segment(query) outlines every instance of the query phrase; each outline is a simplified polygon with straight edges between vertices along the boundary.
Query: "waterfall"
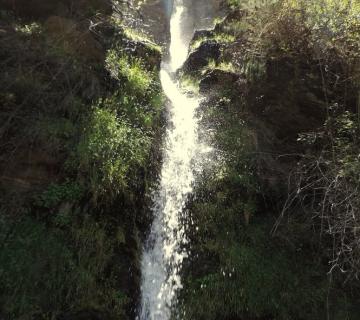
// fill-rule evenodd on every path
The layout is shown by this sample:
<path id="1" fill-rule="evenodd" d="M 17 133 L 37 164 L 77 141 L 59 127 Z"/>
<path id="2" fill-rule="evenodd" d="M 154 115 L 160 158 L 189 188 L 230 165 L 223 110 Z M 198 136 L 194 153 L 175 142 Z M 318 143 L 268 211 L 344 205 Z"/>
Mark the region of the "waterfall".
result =
<path id="1" fill-rule="evenodd" d="M 168 125 L 163 153 L 163 163 L 158 188 L 153 197 L 154 204 L 153 209 L 154 217 L 149 236 L 145 245 L 141 263 L 142 280 L 141 287 L 141 308 L 139 316 L 139 320 L 166 320 L 170 319 L 172 309 L 176 303 L 176 295 L 178 290 L 182 288 L 182 284 L 180 274 L 183 261 L 187 256 L 185 248 L 187 239 L 184 228 L 184 221 L 186 217 L 185 206 L 189 195 L 192 191 L 194 180 L 195 165 L 200 154 L 198 139 L 198 122 L 195 114 L 199 104 L 199 100 L 188 96 L 180 91 L 176 78 L 175 71 L 182 66 L 187 57 L 190 40 L 194 31 L 187 7 L 181 0 L 174 0 L 170 24 L 170 31 L 171 37 L 168 61 L 163 61 L 160 76 L 163 89 L 169 101 L 168 106 Z"/>

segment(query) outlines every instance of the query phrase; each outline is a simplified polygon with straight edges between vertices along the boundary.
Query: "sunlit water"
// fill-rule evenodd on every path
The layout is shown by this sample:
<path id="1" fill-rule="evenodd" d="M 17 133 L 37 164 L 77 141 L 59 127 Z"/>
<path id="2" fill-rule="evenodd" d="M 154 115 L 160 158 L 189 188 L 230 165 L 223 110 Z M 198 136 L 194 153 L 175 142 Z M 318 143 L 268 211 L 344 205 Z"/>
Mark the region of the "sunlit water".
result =
<path id="1" fill-rule="evenodd" d="M 199 105 L 199 100 L 188 96 L 180 91 L 174 75 L 175 71 L 182 66 L 187 57 L 189 44 L 189 35 L 184 36 L 183 19 L 187 16 L 186 8 L 182 5 L 181 0 L 175 0 L 170 24 L 171 40 L 169 51 L 169 62 L 163 62 L 160 75 L 163 89 L 169 100 L 168 108 L 169 116 L 169 122 L 167 131 L 163 157 L 163 162 L 158 189 L 154 195 L 154 205 L 153 209 L 154 219 L 148 239 L 145 246 L 141 263 L 142 278 L 141 291 L 141 308 L 139 316 L 139 320 L 166 320 L 170 319 L 172 309 L 176 304 L 176 297 L 178 290 L 182 288 L 182 284 L 180 275 L 182 264 L 187 255 L 186 249 L 187 239 L 184 227 L 186 216 L 185 208 L 188 196 L 191 194 L 194 182 L 194 172 L 198 170 L 199 160 L 202 148 L 198 142 L 198 120 L 196 116 L 196 111 Z"/>

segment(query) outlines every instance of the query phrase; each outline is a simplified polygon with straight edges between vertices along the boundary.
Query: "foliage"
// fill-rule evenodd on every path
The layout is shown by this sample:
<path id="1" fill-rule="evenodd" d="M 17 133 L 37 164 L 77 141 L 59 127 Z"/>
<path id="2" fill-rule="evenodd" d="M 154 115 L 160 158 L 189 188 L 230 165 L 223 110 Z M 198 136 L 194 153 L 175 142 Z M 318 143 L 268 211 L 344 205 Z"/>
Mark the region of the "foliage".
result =
<path id="1" fill-rule="evenodd" d="M 134 223 L 145 199 L 143 190 L 150 184 L 152 178 L 145 173 L 150 163 L 153 138 L 159 134 L 163 101 L 157 67 L 150 57 L 154 50 L 149 44 L 143 47 L 143 59 L 127 52 L 123 42 L 114 33 L 124 35 L 115 25 L 109 25 L 110 18 L 97 14 L 88 21 L 75 14 L 68 18 L 88 34 L 87 23 L 99 56 L 108 54 L 106 62 L 87 60 L 80 55 L 71 54 L 55 41 L 51 41 L 42 20 L 25 24 L 16 17 L 1 11 L 2 23 L 0 35 L 0 105 L 1 174 L 0 221 L 0 319 L 54 319 L 91 309 L 115 319 L 128 319 L 125 309 L 133 298 L 129 293 L 137 283 L 128 283 L 129 269 L 136 259 L 137 243 L 127 244 L 128 235 L 135 238 Z M 80 31 L 72 35 L 70 40 L 83 45 Z M 10 177 L 3 180 L 4 171 Z"/>
<path id="2" fill-rule="evenodd" d="M 314 223 L 324 237 L 332 237 L 331 272 L 339 270 L 350 278 L 354 277 L 358 278 L 360 271 L 360 258 L 358 248 L 359 237 L 357 231 L 360 212 L 359 193 L 360 182 L 359 145 L 359 122 L 357 117 L 349 112 L 344 112 L 337 116 L 331 117 L 321 131 L 304 134 L 299 137 L 299 141 L 315 149 L 319 144 L 324 146 L 318 152 L 314 152 L 310 155 L 304 156 L 292 175 L 289 186 L 291 191 L 283 210 L 283 215 L 290 212 L 298 203 L 306 210 L 307 214 L 317 218 Z"/>
<path id="3" fill-rule="evenodd" d="M 89 308 L 111 308 L 116 316 L 123 316 L 123 308 L 127 301 L 127 297 L 114 289 L 114 275 L 104 278 L 105 269 L 111 267 L 116 239 L 109 238 L 106 234 L 106 226 L 99 224 L 87 215 L 83 220 L 78 222 L 72 217 L 72 228 L 65 234 L 63 230 L 51 228 L 40 222 L 30 217 L 25 217 L 18 221 L 11 221 L 6 218 L 2 217 L 0 227 L 0 236 L 2 240 L 2 249 L 0 255 L 0 281 L 1 285 L 0 302 L 3 315 L 11 319 L 28 319 L 34 317 L 41 319 L 52 319 L 64 311 L 65 307 L 73 311 Z"/>
<path id="4" fill-rule="evenodd" d="M 140 93 L 144 93 L 150 88 L 152 81 L 152 77 L 150 73 L 144 68 L 142 61 L 138 58 L 130 57 L 123 55 L 119 55 L 118 50 L 114 49 L 110 49 L 108 53 L 106 59 L 106 64 L 107 68 L 112 76 L 116 79 L 121 79 L 118 77 L 123 77 L 129 82 L 129 86 L 133 88 L 133 90 L 139 91 Z"/>
<path id="5" fill-rule="evenodd" d="M 197 93 L 199 92 L 199 82 L 197 78 L 193 76 L 185 74 L 184 73 L 181 77 L 181 88 L 188 92 L 192 92 Z"/>
<path id="6" fill-rule="evenodd" d="M 205 36 L 197 38 L 196 40 L 191 43 L 191 48 L 192 50 L 196 50 L 201 44 L 207 41 L 212 41 L 212 40 L 222 44 L 231 43 L 234 41 L 235 41 L 235 37 L 232 35 L 228 33 L 222 32 L 215 32 L 210 36 Z"/>
<path id="7" fill-rule="evenodd" d="M 235 315 L 242 318 L 253 318 L 272 317 L 276 319 L 321 319 L 322 309 L 326 294 L 326 278 L 322 277 L 320 269 L 309 267 L 313 262 L 299 251 L 295 256 L 267 239 L 269 235 L 261 225 L 245 228 L 238 224 L 231 226 L 229 216 L 237 214 L 228 209 L 224 216 L 226 222 L 222 223 L 219 228 L 228 230 L 226 235 L 217 235 L 209 241 L 202 248 L 202 256 L 217 256 L 218 263 L 208 266 L 209 270 L 201 270 L 200 274 L 194 279 L 190 278 L 187 287 L 186 319 L 211 319 L 228 318 Z"/>
<path id="8" fill-rule="evenodd" d="M 359 264 L 358 235 L 359 143 L 358 112 L 359 68 L 359 7 L 357 1 L 293 1 L 289 0 L 249 1 L 229 0 L 233 12 L 216 26 L 216 32 L 233 39 L 222 45 L 222 68 L 239 74 L 244 79 L 242 87 L 217 84 L 216 89 L 212 91 L 203 112 L 202 125 L 208 129 L 217 153 L 213 160 L 218 162 L 202 178 L 190 207 L 192 225 L 188 227 L 190 232 L 192 258 L 185 271 L 185 288 L 180 297 L 182 318 L 190 319 L 356 319 L 359 291 L 358 282 L 344 284 L 343 281 L 358 277 Z M 307 123 L 296 123 L 298 131 L 292 137 L 277 123 L 278 117 L 271 118 L 272 112 L 287 113 L 298 112 L 297 107 L 307 116 L 300 120 L 305 122 L 318 113 L 319 119 L 310 131 Z M 286 194 L 286 180 L 290 187 L 289 197 L 285 204 L 282 219 L 275 223 Z M 307 92 L 312 92 L 317 109 L 298 100 L 307 101 Z M 283 148 L 291 153 L 284 162 L 278 148 Z M 267 175 L 279 179 L 274 186 L 268 186 Z M 286 77 L 277 77 L 277 72 L 293 71 Z M 208 68 L 218 68 L 220 64 L 210 61 Z M 280 166 L 284 172 L 279 173 L 271 166 Z M 207 39 L 198 39 L 193 45 L 197 46 Z M 314 127 L 320 125 L 326 116 L 326 122 L 323 128 Z M 327 275 L 330 261 L 331 271 L 340 270 Z M 298 132 L 301 145 L 295 142 Z M 294 170 L 288 177 L 289 167 Z"/>
<path id="9" fill-rule="evenodd" d="M 196 194 L 190 209 L 193 224 L 189 228 L 191 243 L 192 258 L 186 271 L 184 290 L 180 295 L 181 313 L 185 319 L 226 319 L 230 318 L 261 319 L 325 319 L 327 303 L 330 312 L 337 312 L 332 319 L 341 319 L 345 313 L 348 319 L 356 319 L 357 312 L 355 307 L 357 294 L 353 299 L 334 284 L 334 293 L 330 292 L 328 280 L 326 275 L 327 267 L 323 260 L 327 253 L 318 243 L 318 237 L 312 226 L 306 221 L 288 221 L 287 225 L 276 233 L 276 237 L 272 237 L 270 231 L 276 217 L 264 207 L 260 186 L 257 175 L 257 156 L 253 153 L 254 143 L 250 129 L 236 117 L 232 99 L 222 97 L 216 105 L 208 108 L 205 119 L 217 125 L 214 137 L 217 149 L 220 154 L 217 158 L 218 163 L 201 179 L 202 183 L 197 186 Z M 339 147 L 343 155 L 350 154 L 343 139 L 349 142 L 355 133 L 353 120 L 341 116 L 337 121 L 344 125 L 336 126 L 341 134 Z M 308 202 L 315 204 L 317 200 L 309 198 L 309 191 L 313 191 L 313 186 L 304 181 L 309 189 L 297 189 L 293 192 Z M 338 200 L 342 202 L 347 194 L 350 202 L 348 186 Z M 348 303 L 344 305 L 340 296 L 344 296 Z M 331 231 L 344 230 L 344 225 Z M 323 171 L 325 181 L 329 176 Z M 354 194 L 354 200 L 360 198 Z M 349 175 L 354 176 L 353 170 Z M 354 146 L 354 151 L 359 149 Z"/>
<path id="10" fill-rule="evenodd" d="M 210 60 L 208 64 L 203 71 L 204 74 L 208 69 L 212 70 L 216 69 L 224 71 L 229 72 L 235 73 L 236 71 L 234 65 L 230 62 L 222 61 L 218 63 L 214 60 Z"/>
<path id="11" fill-rule="evenodd" d="M 190 227 L 192 260 L 186 274 L 185 290 L 181 295 L 181 311 L 186 319 L 225 319 L 233 317 L 242 318 L 307 319 L 320 319 L 324 311 L 323 307 L 326 299 L 327 282 L 324 269 L 320 261 L 314 262 L 309 252 L 314 251 L 313 236 L 308 236 L 301 247 L 296 241 L 290 245 L 270 237 L 270 230 L 273 222 L 270 213 L 262 212 L 261 191 L 257 174 L 258 160 L 255 152 L 256 144 L 251 130 L 241 119 L 241 113 L 238 109 L 235 98 L 222 96 L 215 105 L 210 105 L 204 118 L 205 122 L 215 124 L 214 142 L 218 151 L 217 164 L 212 167 L 212 172 L 203 177 L 201 184 L 197 186 L 195 199 L 190 209 L 193 225 L 198 227 Z"/>
<path id="12" fill-rule="evenodd" d="M 41 27 L 39 23 L 33 22 L 33 23 L 21 25 L 15 25 L 15 30 L 22 33 L 30 35 L 33 34 L 42 32 L 41 31 Z"/>
<path id="13" fill-rule="evenodd" d="M 150 143 L 150 139 L 143 134 L 139 129 L 133 127 L 124 120 L 117 118 L 115 114 L 108 110 L 95 107 L 89 119 L 87 119 L 85 128 L 76 151 L 76 158 L 78 159 L 79 169 L 89 181 L 90 188 L 95 196 L 99 195 L 103 195 L 109 192 L 115 194 L 125 189 L 130 181 L 131 177 L 130 172 L 134 172 L 137 168 L 145 165 L 149 151 Z"/>
<path id="14" fill-rule="evenodd" d="M 29 126 L 26 130 L 28 134 L 32 136 L 32 138 L 40 144 L 41 143 L 49 152 L 53 153 L 66 151 L 70 147 L 69 140 L 77 134 L 77 129 L 73 121 L 67 118 L 63 117 L 58 117 L 42 116 L 41 118 L 36 120 L 35 126 Z"/>
<path id="15" fill-rule="evenodd" d="M 157 123 L 161 115 L 163 104 L 163 96 L 161 92 L 156 89 L 152 89 L 145 98 L 135 95 L 132 88 L 126 86 L 112 95 L 112 96 L 98 102 L 103 107 L 116 113 L 119 118 L 125 119 L 135 127 L 145 132 L 149 135 L 152 136 Z"/>
<path id="16" fill-rule="evenodd" d="M 260 1 L 248 0 L 250 1 L 231 1 L 230 5 L 243 13 L 241 19 L 227 19 L 221 25 L 223 32 L 236 36 L 237 39 L 242 39 L 233 54 L 233 62 L 239 69 L 243 68 L 245 72 L 249 72 L 248 64 L 250 63 L 250 70 L 258 66 L 262 68 L 266 61 L 279 59 L 283 57 L 294 57 L 303 58 L 311 56 L 315 59 L 322 61 L 324 65 L 334 64 L 334 60 L 349 70 L 351 79 L 356 76 L 352 73 L 356 70 L 356 61 L 359 57 L 359 17 L 360 9 L 356 1 L 334 1 L 330 0 L 304 1 L 278 0 Z M 335 74 L 339 75 L 339 70 L 330 70 Z M 245 47 L 250 49 L 244 51 Z"/>
<path id="17" fill-rule="evenodd" d="M 68 181 L 62 184 L 52 184 L 41 194 L 36 198 L 36 204 L 42 207 L 48 208 L 49 209 L 54 207 L 58 205 L 62 202 L 72 202 L 77 201 L 81 199 L 83 195 L 83 188 L 77 183 Z"/>
<path id="18" fill-rule="evenodd" d="M 140 42 L 146 44 L 150 48 L 156 51 L 161 52 L 162 50 L 160 46 L 155 43 L 154 42 L 148 34 L 145 34 L 145 33 L 135 29 L 134 28 L 124 27 L 124 32 L 127 38 L 131 39 L 131 40 Z"/>

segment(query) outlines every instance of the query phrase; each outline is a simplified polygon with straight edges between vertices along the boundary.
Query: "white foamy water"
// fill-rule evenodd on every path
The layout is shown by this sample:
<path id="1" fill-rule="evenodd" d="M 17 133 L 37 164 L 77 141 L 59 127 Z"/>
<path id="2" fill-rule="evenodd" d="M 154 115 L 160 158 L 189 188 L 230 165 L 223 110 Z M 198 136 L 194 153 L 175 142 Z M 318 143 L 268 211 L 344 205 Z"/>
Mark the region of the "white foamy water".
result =
<path id="1" fill-rule="evenodd" d="M 201 153 L 198 141 L 198 120 L 195 114 L 199 104 L 199 100 L 188 96 L 181 92 L 173 73 L 182 66 L 188 55 L 189 39 L 189 34 L 184 35 L 184 19 L 186 15 L 186 9 L 182 4 L 181 0 L 175 0 L 170 24 L 171 40 L 169 51 L 169 63 L 163 62 L 160 76 L 164 92 L 169 100 L 168 108 L 169 118 L 163 157 L 163 162 L 158 189 L 154 195 L 154 205 L 153 210 L 154 218 L 149 237 L 145 246 L 141 263 L 142 280 L 141 289 L 141 308 L 139 316 L 139 320 L 166 320 L 170 319 L 172 309 L 176 303 L 177 292 L 182 286 L 180 273 L 183 261 L 187 256 L 185 248 L 187 241 L 183 223 L 186 218 L 185 208 L 188 196 L 192 192 L 194 180 L 195 164 L 200 162 L 196 160 Z"/>

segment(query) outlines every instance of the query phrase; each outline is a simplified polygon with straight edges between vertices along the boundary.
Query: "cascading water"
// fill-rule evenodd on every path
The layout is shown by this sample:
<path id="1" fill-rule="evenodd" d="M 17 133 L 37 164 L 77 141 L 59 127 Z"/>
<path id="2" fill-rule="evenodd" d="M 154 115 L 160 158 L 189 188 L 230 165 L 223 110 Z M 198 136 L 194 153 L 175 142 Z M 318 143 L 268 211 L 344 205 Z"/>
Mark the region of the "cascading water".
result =
<path id="1" fill-rule="evenodd" d="M 161 174 L 158 189 L 154 196 L 154 205 L 153 210 L 154 218 L 149 237 L 144 249 L 141 265 L 142 276 L 140 320 L 170 320 L 171 310 L 176 302 L 176 291 L 182 287 L 180 273 L 183 260 L 188 256 L 184 247 L 187 241 L 183 223 L 184 217 L 184 210 L 188 196 L 192 191 L 196 159 L 200 154 L 199 145 L 197 137 L 198 122 L 195 114 L 200 101 L 181 92 L 175 79 L 175 71 L 182 66 L 187 57 L 189 44 L 193 29 L 189 33 L 189 26 L 186 22 L 187 8 L 182 0 L 174 0 L 173 9 L 170 24 L 171 41 L 169 51 L 169 62 L 163 62 L 160 75 L 163 89 L 169 100 L 169 123 L 167 131 Z"/>

